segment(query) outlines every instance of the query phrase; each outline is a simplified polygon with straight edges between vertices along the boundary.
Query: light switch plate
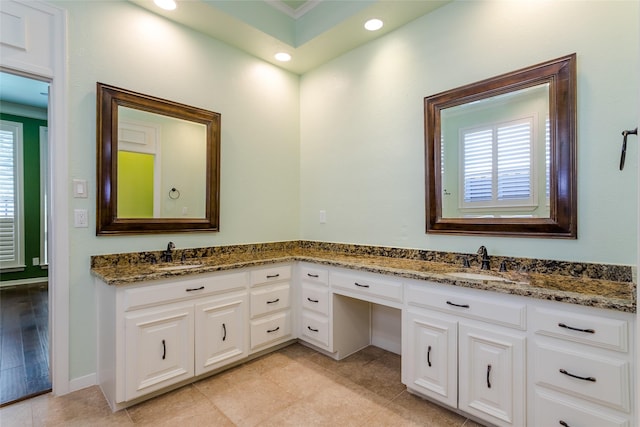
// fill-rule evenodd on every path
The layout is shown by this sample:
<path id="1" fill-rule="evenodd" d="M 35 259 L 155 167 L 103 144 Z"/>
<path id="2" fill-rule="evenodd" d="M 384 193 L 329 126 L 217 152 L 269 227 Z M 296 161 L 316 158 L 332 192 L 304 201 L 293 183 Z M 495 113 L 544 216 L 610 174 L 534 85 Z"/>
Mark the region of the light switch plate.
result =
<path id="1" fill-rule="evenodd" d="M 319 220 L 320 224 L 324 224 L 327 222 L 326 211 L 324 210 L 320 210 L 319 213 Z"/>
<path id="2" fill-rule="evenodd" d="M 74 179 L 72 180 L 73 190 L 73 194 L 74 198 L 87 198 L 88 196 L 88 191 L 87 186 L 88 188 L 87 180 L 78 179 Z"/>

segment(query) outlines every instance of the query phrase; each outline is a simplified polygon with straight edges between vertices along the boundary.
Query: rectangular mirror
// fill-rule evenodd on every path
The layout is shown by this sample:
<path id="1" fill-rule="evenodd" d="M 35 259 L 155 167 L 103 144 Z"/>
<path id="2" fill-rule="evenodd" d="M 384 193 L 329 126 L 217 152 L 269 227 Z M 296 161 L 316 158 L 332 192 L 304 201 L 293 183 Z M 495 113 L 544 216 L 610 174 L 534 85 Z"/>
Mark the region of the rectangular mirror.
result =
<path id="1" fill-rule="evenodd" d="M 428 233 L 485 234 L 514 236 L 576 238 L 575 117 L 575 54 L 425 98 L 426 203 Z"/>
<path id="2" fill-rule="evenodd" d="M 98 170 L 97 235 L 200 231 L 217 231 L 219 212 L 219 178 L 220 114 L 98 83 L 97 88 Z"/>

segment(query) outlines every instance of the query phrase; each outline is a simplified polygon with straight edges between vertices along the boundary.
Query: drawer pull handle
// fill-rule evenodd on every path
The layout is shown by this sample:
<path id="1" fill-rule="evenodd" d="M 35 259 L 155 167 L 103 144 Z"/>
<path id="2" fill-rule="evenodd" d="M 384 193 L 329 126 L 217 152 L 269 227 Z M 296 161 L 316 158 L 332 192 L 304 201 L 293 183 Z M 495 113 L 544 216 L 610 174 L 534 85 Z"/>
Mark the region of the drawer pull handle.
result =
<path id="1" fill-rule="evenodd" d="M 309 298 L 311 297 L 307 297 L 307 300 L 313 303 L 318 303 L 319 301 L 320 300 L 316 300 Z"/>
<path id="2" fill-rule="evenodd" d="M 366 284 L 363 285 L 356 282 L 354 282 L 355 286 L 361 287 L 364 288 L 369 288 L 370 286 Z"/>
<path id="3" fill-rule="evenodd" d="M 574 378 L 592 382 L 596 382 L 596 378 L 592 377 L 583 377 L 572 374 L 568 372 L 564 369 L 560 369 L 559 372 L 563 374 Z"/>
<path id="4" fill-rule="evenodd" d="M 225 323 L 222 324 L 223 334 L 222 341 L 225 341 L 227 336 L 227 332 Z"/>
<path id="5" fill-rule="evenodd" d="M 314 278 L 318 278 L 319 276 L 320 275 L 316 274 L 307 273 L 308 276 Z"/>
<path id="6" fill-rule="evenodd" d="M 268 330 L 265 332 L 269 333 L 272 333 L 278 331 L 280 329 L 279 326 L 274 329 Z"/>
<path id="7" fill-rule="evenodd" d="M 446 304 L 458 307 L 464 308 L 468 308 L 471 307 L 467 304 L 457 304 L 450 301 L 446 301 Z"/>
<path id="8" fill-rule="evenodd" d="M 576 331 L 593 334 L 595 333 L 595 330 L 593 329 L 582 329 L 569 326 L 563 323 L 558 323 L 558 326 L 562 328 L 565 328 L 571 330 Z"/>
<path id="9" fill-rule="evenodd" d="M 559 423 L 561 426 L 566 427 L 570 427 L 569 424 L 562 420 L 560 420 Z"/>
<path id="10" fill-rule="evenodd" d="M 273 304 L 279 302 L 279 298 L 274 299 L 276 300 L 266 301 L 267 304 Z"/>
<path id="11" fill-rule="evenodd" d="M 490 388 L 491 388 L 490 376 L 491 370 L 491 365 L 488 365 L 487 368 L 487 387 Z"/>
<path id="12" fill-rule="evenodd" d="M 163 351 L 162 360 L 165 360 L 166 356 L 166 344 L 164 338 L 162 341 Z"/>
<path id="13" fill-rule="evenodd" d="M 317 332 L 320 330 L 312 328 L 310 326 L 306 327 L 311 331 L 313 332 Z"/>
<path id="14" fill-rule="evenodd" d="M 267 275 L 266 277 L 267 279 L 276 278 L 280 276 L 279 274 L 275 274 L 273 275 Z"/>
<path id="15" fill-rule="evenodd" d="M 432 348 L 431 346 L 428 346 L 427 353 L 427 358 L 428 366 L 431 367 L 432 365 L 431 361 L 430 360 L 430 355 Z"/>
<path id="16" fill-rule="evenodd" d="M 205 289 L 205 287 L 203 286 L 196 288 L 187 288 L 186 290 L 187 292 L 191 292 Z"/>

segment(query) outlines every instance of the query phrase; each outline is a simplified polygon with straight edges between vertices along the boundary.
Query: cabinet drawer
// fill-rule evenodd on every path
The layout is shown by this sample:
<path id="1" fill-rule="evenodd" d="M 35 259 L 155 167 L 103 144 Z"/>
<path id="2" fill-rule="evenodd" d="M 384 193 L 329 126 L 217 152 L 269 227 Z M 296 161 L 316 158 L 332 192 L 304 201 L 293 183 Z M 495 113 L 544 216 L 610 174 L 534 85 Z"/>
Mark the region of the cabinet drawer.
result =
<path id="1" fill-rule="evenodd" d="M 233 290 L 246 288 L 248 281 L 247 273 L 235 273 L 215 276 L 206 276 L 190 279 L 176 279 L 180 282 L 171 282 L 146 285 L 124 290 L 124 308 L 126 311 L 165 303 L 178 301 L 182 299 L 224 292 Z"/>
<path id="2" fill-rule="evenodd" d="M 279 284 L 252 289 L 250 293 L 251 313 L 251 318 L 270 313 L 290 307 L 290 286 L 288 282 Z"/>
<path id="3" fill-rule="evenodd" d="M 283 266 L 277 266 L 255 270 L 251 272 L 251 284 L 252 286 L 260 284 L 275 282 L 279 281 L 288 280 L 291 278 L 291 265 L 285 265 Z"/>
<path id="4" fill-rule="evenodd" d="M 517 328 L 522 330 L 526 329 L 526 305 L 521 303 L 502 301 L 496 301 L 496 297 L 490 298 L 481 296 L 477 293 L 461 291 L 453 292 L 438 290 L 431 287 L 412 284 L 408 286 L 406 298 L 410 305 L 428 308 L 467 317 L 481 320 L 505 326 Z"/>
<path id="5" fill-rule="evenodd" d="M 534 331 L 538 334 L 550 336 L 623 352 L 628 351 L 628 329 L 627 322 L 623 320 L 612 319 L 599 316 L 579 314 L 563 311 L 534 308 L 532 315 L 532 323 Z"/>
<path id="6" fill-rule="evenodd" d="M 628 362 L 621 360 L 592 355 L 588 355 L 588 350 L 578 353 L 565 348 L 555 347 L 538 344 L 535 350 L 535 371 L 534 376 L 536 384 L 550 387 L 578 397 L 608 406 L 614 409 L 629 412 L 630 408 L 630 371 Z"/>
<path id="7" fill-rule="evenodd" d="M 326 287 L 302 282 L 301 292 L 302 304 L 302 308 L 326 315 L 328 315 L 329 307 L 329 291 Z"/>
<path id="8" fill-rule="evenodd" d="M 328 318 L 304 311 L 302 315 L 301 334 L 305 340 L 314 341 L 321 344 L 325 347 L 329 345 L 329 327 Z"/>
<path id="9" fill-rule="evenodd" d="M 377 278 L 373 279 L 365 276 L 342 274 L 332 274 L 331 279 L 331 285 L 334 287 L 393 301 L 402 302 L 403 290 L 402 282 L 388 280 L 384 280 Z"/>
<path id="10" fill-rule="evenodd" d="M 291 334 L 291 326 L 290 311 L 277 313 L 277 314 L 251 321 L 251 348 L 252 350 L 278 340 L 285 338 Z"/>
<path id="11" fill-rule="evenodd" d="M 328 271 L 324 269 L 319 269 L 310 267 L 303 265 L 300 269 L 300 277 L 303 282 L 306 282 L 320 284 L 328 287 Z"/>
<path id="12" fill-rule="evenodd" d="M 562 426 L 560 425 L 587 427 L 629 427 L 627 420 L 618 416 L 613 416 L 597 410 L 593 409 L 593 406 L 579 405 L 561 396 L 549 394 L 537 389 L 535 395 L 534 406 L 535 404 L 534 417 L 535 415 L 534 425 L 539 426 Z"/>

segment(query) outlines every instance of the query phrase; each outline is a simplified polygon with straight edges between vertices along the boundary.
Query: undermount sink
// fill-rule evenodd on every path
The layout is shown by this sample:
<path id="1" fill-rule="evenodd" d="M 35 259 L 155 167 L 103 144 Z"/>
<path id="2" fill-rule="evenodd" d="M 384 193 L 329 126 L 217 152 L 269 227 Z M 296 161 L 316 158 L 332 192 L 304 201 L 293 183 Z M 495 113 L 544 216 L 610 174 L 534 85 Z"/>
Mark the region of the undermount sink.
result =
<path id="1" fill-rule="evenodd" d="M 155 267 L 157 270 L 166 271 L 184 270 L 196 268 L 200 267 L 204 264 L 184 264 L 180 265 L 164 266 L 159 266 Z"/>
<path id="2" fill-rule="evenodd" d="M 450 273 L 446 273 L 446 275 L 456 278 L 460 279 L 480 281 L 508 282 L 512 282 L 513 281 L 502 277 L 488 274 L 475 273 L 463 272 L 452 272 Z"/>

